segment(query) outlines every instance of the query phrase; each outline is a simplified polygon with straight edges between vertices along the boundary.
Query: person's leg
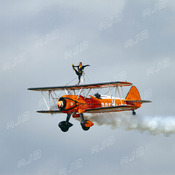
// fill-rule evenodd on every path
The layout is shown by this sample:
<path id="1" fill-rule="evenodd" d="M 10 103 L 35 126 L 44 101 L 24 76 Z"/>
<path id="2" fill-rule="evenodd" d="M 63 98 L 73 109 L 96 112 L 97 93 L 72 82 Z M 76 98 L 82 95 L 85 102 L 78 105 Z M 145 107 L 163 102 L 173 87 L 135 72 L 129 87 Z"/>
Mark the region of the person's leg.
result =
<path id="1" fill-rule="evenodd" d="M 75 73 L 78 75 L 79 75 L 78 71 L 74 68 Z"/>
<path id="2" fill-rule="evenodd" d="M 80 84 L 81 78 L 82 75 L 80 74 L 78 74 L 78 78 L 79 80 L 78 84 Z"/>
<path id="3" fill-rule="evenodd" d="M 81 84 L 84 84 L 85 81 L 84 76 L 84 72 L 81 76 L 80 80 Z"/>

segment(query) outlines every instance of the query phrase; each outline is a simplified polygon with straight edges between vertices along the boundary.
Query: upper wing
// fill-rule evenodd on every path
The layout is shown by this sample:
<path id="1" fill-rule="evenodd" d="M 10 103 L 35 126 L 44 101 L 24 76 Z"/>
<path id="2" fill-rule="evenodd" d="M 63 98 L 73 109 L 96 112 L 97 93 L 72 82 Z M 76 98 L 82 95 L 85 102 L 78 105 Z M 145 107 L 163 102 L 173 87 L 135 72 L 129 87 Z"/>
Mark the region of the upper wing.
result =
<path id="1" fill-rule="evenodd" d="M 126 86 L 130 86 L 133 84 L 129 82 L 105 82 L 107 83 L 103 83 L 89 84 L 80 85 L 66 86 L 50 87 L 33 88 L 31 88 L 27 89 L 29 90 L 38 91 L 50 91 L 55 90 L 57 91 L 66 90 L 64 89 L 68 90 L 72 90 L 87 89 L 92 89 L 103 88 L 112 87 L 121 86 L 119 87 Z"/>
<path id="2" fill-rule="evenodd" d="M 118 106 L 104 107 L 100 108 L 88 109 L 84 112 L 89 113 L 98 113 L 111 112 L 115 112 L 124 111 L 133 110 L 136 108 L 134 106 L 130 105 L 122 105 Z"/>

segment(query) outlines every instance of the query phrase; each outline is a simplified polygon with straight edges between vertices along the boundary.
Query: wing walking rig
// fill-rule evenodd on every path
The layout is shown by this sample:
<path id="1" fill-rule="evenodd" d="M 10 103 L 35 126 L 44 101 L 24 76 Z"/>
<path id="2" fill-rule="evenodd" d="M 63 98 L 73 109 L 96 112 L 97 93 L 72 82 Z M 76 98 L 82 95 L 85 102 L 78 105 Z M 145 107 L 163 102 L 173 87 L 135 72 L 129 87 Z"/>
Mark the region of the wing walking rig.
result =
<path id="1" fill-rule="evenodd" d="M 80 118 L 81 120 L 80 124 L 81 124 L 83 130 L 89 130 L 94 124 L 90 121 L 84 119 L 84 113 L 100 113 L 111 112 L 132 111 L 132 115 L 136 115 L 135 110 L 141 107 L 141 104 L 150 102 L 152 101 L 141 100 L 139 92 L 135 86 L 132 86 L 132 83 L 128 82 L 119 81 L 115 82 L 108 82 L 104 83 L 88 84 L 68 86 L 49 87 L 33 88 L 29 88 L 28 90 L 41 92 L 45 103 L 47 107 L 47 110 L 36 111 L 42 113 L 56 114 L 59 113 L 66 113 L 67 117 L 65 121 L 60 122 L 58 125 L 63 132 L 67 132 L 72 125 L 69 121 L 71 117 L 76 118 Z M 119 87 L 123 91 L 122 86 L 131 86 L 129 91 L 125 98 L 121 98 Z M 92 90 L 101 89 L 106 89 L 108 90 L 109 96 L 97 93 L 94 95 L 90 95 Z M 114 95 L 112 95 L 112 89 L 114 89 Z M 65 95 L 60 95 L 65 91 Z M 59 95 L 56 93 L 61 92 Z M 119 98 L 116 96 L 119 95 Z M 47 92 L 47 97 L 46 95 Z"/>

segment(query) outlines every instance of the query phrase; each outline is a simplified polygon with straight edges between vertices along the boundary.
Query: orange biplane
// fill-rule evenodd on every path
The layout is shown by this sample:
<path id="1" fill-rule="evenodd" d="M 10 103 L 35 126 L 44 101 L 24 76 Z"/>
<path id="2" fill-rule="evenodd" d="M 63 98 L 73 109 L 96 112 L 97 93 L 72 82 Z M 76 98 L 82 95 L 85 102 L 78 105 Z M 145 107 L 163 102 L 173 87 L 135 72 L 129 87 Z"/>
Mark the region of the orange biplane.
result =
<path id="1" fill-rule="evenodd" d="M 91 121 L 84 119 L 84 113 L 98 113 L 113 112 L 128 111 L 132 111 L 132 115 L 136 115 L 135 110 L 141 107 L 141 104 L 149 102 L 151 101 L 141 100 L 139 92 L 136 87 L 131 85 L 133 83 L 125 82 L 110 82 L 108 83 L 87 84 L 81 85 L 66 86 L 52 87 L 30 88 L 28 90 L 36 91 L 40 91 L 44 99 L 45 103 L 47 107 L 47 110 L 36 111 L 42 113 L 48 113 L 52 114 L 59 113 L 66 113 L 67 115 L 66 121 L 62 121 L 58 125 L 63 132 L 67 132 L 72 125 L 69 121 L 71 116 L 74 118 L 81 118 L 81 125 L 83 130 L 89 130 L 90 127 L 94 125 Z M 107 88 L 109 95 L 102 95 L 98 93 L 94 95 L 89 95 L 91 90 L 100 89 L 104 89 Z M 125 98 L 121 98 L 119 88 L 121 88 L 123 93 L 122 86 L 132 86 Z M 57 94 L 58 91 L 66 91 L 66 95 Z M 47 99 L 45 93 L 49 93 L 47 94 L 48 100 L 47 104 Z M 114 95 L 112 95 L 112 90 L 114 91 Z M 120 97 L 116 97 L 117 94 Z"/>

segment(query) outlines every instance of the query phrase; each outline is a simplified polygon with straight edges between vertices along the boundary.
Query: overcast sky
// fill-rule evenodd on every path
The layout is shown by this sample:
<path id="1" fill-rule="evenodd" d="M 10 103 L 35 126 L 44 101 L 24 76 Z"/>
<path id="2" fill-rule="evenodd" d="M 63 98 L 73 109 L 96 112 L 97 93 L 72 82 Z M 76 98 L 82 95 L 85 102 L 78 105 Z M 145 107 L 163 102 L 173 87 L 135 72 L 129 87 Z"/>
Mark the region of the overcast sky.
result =
<path id="1" fill-rule="evenodd" d="M 122 128 L 113 129 L 107 125 L 98 126 L 96 123 L 87 133 L 82 130 L 78 121 L 73 119 L 70 121 L 75 125 L 66 133 L 62 133 L 58 127 L 58 123 L 66 118 L 65 113 L 52 116 L 35 113 L 44 107 L 42 101 L 41 95 L 36 92 L 26 91 L 30 87 L 64 85 L 77 77 L 72 69 L 72 64 L 78 65 L 79 61 L 92 65 L 86 69 L 86 83 L 104 82 L 121 80 L 132 82 L 140 91 L 142 99 L 153 100 L 153 104 L 144 104 L 137 112 L 137 116 L 164 117 L 175 116 L 174 100 L 175 96 L 174 70 L 175 62 L 174 42 L 175 38 L 175 2 L 171 0 L 137 0 L 133 1 L 125 0 L 97 0 L 93 1 L 77 0 L 70 2 L 62 0 L 34 0 L 26 1 L 18 0 L 12 1 L 1 1 L 0 10 L 0 76 L 1 82 L 0 103 L 1 107 L 0 130 L 0 174 L 7 175 L 62 175 L 99 174 L 103 175 L 110 174 L 132 175 L 141 174 L 149 175 L 162 174 L 173 175 L 175 171 L 174 162 L 175 151 L 174 146 L 175 135 L 166 136 L 162 134 L 151 135 L 149 131 L 141 132 L 137 130 L 126 130 Z"/>

